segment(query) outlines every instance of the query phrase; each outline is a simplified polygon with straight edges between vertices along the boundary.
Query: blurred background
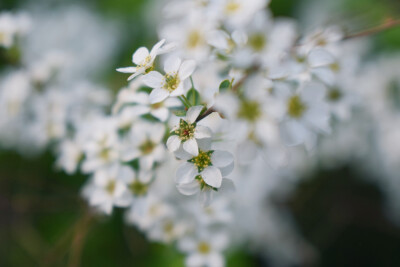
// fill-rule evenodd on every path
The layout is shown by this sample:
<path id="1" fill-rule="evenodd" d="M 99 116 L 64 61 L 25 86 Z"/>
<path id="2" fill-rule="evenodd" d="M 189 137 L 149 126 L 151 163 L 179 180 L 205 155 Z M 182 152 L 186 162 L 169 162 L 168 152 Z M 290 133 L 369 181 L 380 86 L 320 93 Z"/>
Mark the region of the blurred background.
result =
<path id="1" fill-rule="evenodd" d="M 25 157 L 6 148 L 0 148 L 0 266 L 183 266 L 184 259 L 172 246 L 150 243 L 137 231 L 123 222 L 122 212 L 116 211 L 109 217 L 94 217 L 88 213 L 87 205 L 80 197 L 79 192 L 86 178 L 84 175 L 68 175 L 54 167 L 55 158 L 50 151 Z M 276 201 L 276 205 L 291 212 L 300 233 L 319 252 L 317 266 L 400 266 L 400 227 L 387 213 L 385 192 L 379 184 L 379 173 L 365 172 L 349 158 L 344 164 L 328 168 L 320 167 L 304 177 L 291 195 L 283 201 Z M 83 6 L 98 15 L 105 25 L 113 25 L 111 38 L 115 36 L 114 52 L 99 72 L 87 74 L 115 92 L 126 84 L 125 77 L 115 71 L 116 66 L 129 66 L 132 52 L 139 46 L 151 46 L 157 39 L 156 27 L 158 22 L 155 16 L 159 10 L 148 10 L 155 6 L 149 0 L 96 0 L 74 1 L 0 0 L 0 11 L 34 10 L 35 12 L 61 10 L 67 6 Z M 317 26 L 318 22 L 339 24 L 354 32 L 377 26 L 388 16 L 400 16 L 400 2 L 395 0 L 342 0 L 338 1 L 286 0 L 273 0 L 270 6 L 274 15 L 297 18 L 307 27 Z M 400 26 L 371 36 L 371 51 L 376 55 L 400 52 Z M 242 248 L 236 248 L 227 252 L 227 266 L 270 266 L 268 259 Z M 0 70 L 6 64 L 13 63 L 13 59 L 0 54 Z M 329 17 L 319 17 L 318 4 L 329 10 Z M 304 21 L 309 11 L 316 16 L 313 21 Z"/>

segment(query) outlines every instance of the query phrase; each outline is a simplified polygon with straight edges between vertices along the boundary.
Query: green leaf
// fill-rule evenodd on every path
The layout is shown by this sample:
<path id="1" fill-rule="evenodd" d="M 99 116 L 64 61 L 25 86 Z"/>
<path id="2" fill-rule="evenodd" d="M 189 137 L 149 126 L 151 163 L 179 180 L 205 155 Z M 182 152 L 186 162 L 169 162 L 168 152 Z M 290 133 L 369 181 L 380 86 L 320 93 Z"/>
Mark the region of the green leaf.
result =
<path id="1" fill-rule="evenodd" d="M 198 91 L 193 88 L 188 91 L 187 96 L 186 96 L 189 102 L 192 106 L 200 105 L 201 103 L 200 95 Z"/>
<path id="2" fill-rule="evenodd" d="M 172 111 L 174 115 L 175 115 L 179 117 L 184 117 L 186 115 L 186 111 L 184 110 L 175 110 L 173 111 Z"/>
<path id="3" fill-rule="evenodd" d="M 230 81 L 226 79 L 227 80 L 222 81 L 219 87 L 220 91 L 223 91 L 229 89 L 231 87 L 231 83 Z"/>

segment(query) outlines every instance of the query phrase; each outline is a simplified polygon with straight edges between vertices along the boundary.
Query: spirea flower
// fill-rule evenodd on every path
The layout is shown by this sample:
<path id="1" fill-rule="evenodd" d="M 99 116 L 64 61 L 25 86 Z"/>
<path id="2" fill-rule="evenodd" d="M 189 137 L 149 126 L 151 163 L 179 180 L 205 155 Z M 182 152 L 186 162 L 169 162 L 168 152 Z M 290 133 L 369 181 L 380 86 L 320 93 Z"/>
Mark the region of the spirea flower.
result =
<path id="1" fill-rule="evenodd" d="M 171 134 L 167 141 L 167 146 L 170 151 L 173 152 L 177 151 L 181 145 L 185 151 L 197 157 L 199 151 L 197 141 L 198 139 L 211 138 L 211 131 L 208 127 L 201 125 L 197 125 L 196 120 L 200 114 L 204 106 L 196 106 L 190 108 L 187 112 L 185 119 L 180 119 L 179 125 L 176 126 L 172 129 Z"/>
<path id="2" fill-rule="evenodd" d="M 163 75 L 156 71 L 152 71 L 143 77 L 143 83 L 152 88 L 154 88 L 150 94 L 150 103 L 152 104 L 160 102 L 170 96 L 179 96 L 184 94 L 190 87 L 190 83 L 187 79 L 192 75 L 196 65 L 195 61 L 191 60 L 187 60 L 182 62 L 180 58 L 176 57 L 171 57 L 167 59 L 164 65 L 164 70 L 167 74 Z"/>
<path id="3" fill-rule="evenodd" d="M 163 39 L 154 45 L 150 52 L 146 47 L 141 47 L 135 51 L 132 57 L 132 62 L 137 66 L 130 67 L 118 68 L 117 71 L 124 73 L 132 73 L 132 75 L 128 77 L 128 81 L 132 80 L 139 75 L 152 71 L 154 67 L 154 61 L 157 55 L 164 53 L 168 51 L 168 49 L 161 49 L 165 42 L 165 39 Z"/>

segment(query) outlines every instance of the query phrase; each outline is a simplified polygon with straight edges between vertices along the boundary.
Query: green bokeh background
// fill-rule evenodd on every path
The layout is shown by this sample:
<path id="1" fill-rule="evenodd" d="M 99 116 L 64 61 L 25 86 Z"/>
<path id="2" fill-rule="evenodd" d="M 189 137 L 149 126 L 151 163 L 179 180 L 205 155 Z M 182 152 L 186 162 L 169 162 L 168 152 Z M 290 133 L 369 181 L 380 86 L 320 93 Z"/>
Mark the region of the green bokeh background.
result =
<path id="1" fill-rule="evenodd" d="M 13 152 L 0 150 L 0 266 L 160 266 L 167 267 L 183 266 L 184 257 L 171 246 L 147 242 L 143 235 L 130 226 L 124 225 L 122 213 L 119 209 L 110 217 L 92 217 L 88 212 L 86 204 L 79 196 L 80 189 L 87 177 L 80 175 L 69 176 L 54 169 L 54 158 L 49 151 L 38 157 L 25 158 Z M 385 215 L 382 192 L 374 185 L 366 183 L 350 164 L 345 167 L 334 170 L 322 170 L 303 182 L 292 197 L 283 205 L 291 210 L 302 234 L 320 251 L 319 266 L 400 266 L 400 229 L 388 220 Z M 124 38 L 114 62 L 110 63 L 109 69 L 106 73 L 99 75 L 98 79 L 115 91 L 126 84 L 126 80 L 114 71 L 115 67 L 129 65 L 132 52 L 139 46 L 153 44 L 156 39 L 155 29 L 144 30 L 151 19 L 143 17 L 149 1 L 143 0 L 87 0 L 74 2 L 78 4 L 85 4 L 105 18 L 118 21 L 123 28 Z M 337 19 L 352 32 L 379 24 L 387 16 L 400 18 L 400 5 L 398 1 L 384 0 L 339 0 L 339 8 L 331 11 L 334 20 L 334 14 L 342 14 Z M 400 28 L 395 28 L 371 37 L 373 45 L 371 49 L 374 56 L 384 53 L 398 53 L 400 48 Z M 260 257 L 240 248 L 227 251 L 227 266 L 269 266 L 268 262 Z M 299 8 L 308 0 L 272 0 L 271 7 L 275 15 L 297 17 Z M 0 0 L 0 10 L 15 10 L 29 2 L 21 0 Z M 68 4 L 75 1 L 51 1 L 51 5 Z M 356 23 L 351 22 L 356 18 L 360 18 Z"/>

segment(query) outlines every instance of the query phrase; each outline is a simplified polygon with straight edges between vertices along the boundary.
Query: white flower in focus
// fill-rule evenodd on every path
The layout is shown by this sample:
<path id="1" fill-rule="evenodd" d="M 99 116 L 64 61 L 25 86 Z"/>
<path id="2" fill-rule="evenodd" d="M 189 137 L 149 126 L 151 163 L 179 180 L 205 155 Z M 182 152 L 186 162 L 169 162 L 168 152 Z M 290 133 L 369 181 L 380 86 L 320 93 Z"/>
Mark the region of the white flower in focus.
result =
<path id="1" fill-rule="evenodd" d="M 150 103 L 152 104 L 160 102 L 170 96 L 174 97 L 179 96 L 185 94 L 190 87 L 190 83 L 188 79 L 192 74 L 196 66 L 195 61 L 191 60 L 187 60 L 182 62 L 180 58 L 176 57 L 171 57 L 167 59 L 164 65 L 164 70 L 167 74 L 163 75 L 156 71 L 152 71 L 143 77 L 143 81 L 148 87 L 154 88 L 150 94 Z"/>
<path id="2" fill-rule="evenodd" d="M 142 121 L 144 122 L 138 122 L 134 124 L 129 135 L 126 140 L 123 141 L 122 150 L 122 160 L 126 162 L 131 161 L 135 159 L 139 159 L 139 164 L 141 168 L 148 170 L 152 168 L 154 163 L 163 161 L 165 156 L 165 148 L 162 142 L 163 137 L 165 133 L 165 126 L 160 123 L 151 123 Z"/>
<path id="3" fill-rule="evenodd" d="M 129 67 L 119 68 L 116 70 L 123 73 L 132 73 L 132 75 L 128 77 L 128 81 L 134 78 L 139 75 L 144 74 L 152 70 L 154 66 L 154 61 L 157 55 L 169 51 L 161 49 L 161 48 L 165 42 L 165 38 L 154 45 L 150 52 L 146 47 L 141 47 L 134 53 L 132 57 L 132 62 L 137 66 L 133 67 Z"/>
<path id="4" fill-rule="evenodd" d="M 229 151 L 210 150 L 209 146 L 210 146 L 209 142 L 201 142 L 199 145 L 199 151 L 197 156 L 193 156 L 187 153 L 180 151 L 175 155 L 178 157 L 187 161 L 179 166 L 176 173 L 175 182 L 177 183 L 177 187 L 180 192 L 185 195 L 192 195 L 200 192 L 201 203 L 206 206 L 210 204 L 212 199 L 212 191 L 216 191 L 221 187 L 223 180 L 228 180 L 223 178 L 231 173 L 234 167 L 233 156 Z"/>
<path id="5" fill-rule="evenodd" d="M 182 251 L 188 254 L 185 262 L 187 267 L 221 267 L 225 266 L 225 261 L 223 256 L 222 251 L 226 249 L 228 245 L 229 241 L 227 235 L 223 233 L 218 233 L 200 232 L 195 238 L 189 237 L 185 237 L 178 241 L 178 248 Z"/>
<path id="6" fill-rule="evenodd" d="M 171 134 L 167 141 L 167 146 L 170 151 L 173 152 L 177 151 L 182 144 L 183 151 L 184 150 L 190 154 L 196 156 L 198 155 L 199 150 L 197 142 L 198 139 L 211 138 L 212 134 L 210 129 L 207 126 L 197 125 L 196 121 L 200 114 L 204 106 L 193 106 L 187 111 L 185 119 L 180 119 L 179 125 L 176 126 L 172 129 Z"/>

